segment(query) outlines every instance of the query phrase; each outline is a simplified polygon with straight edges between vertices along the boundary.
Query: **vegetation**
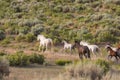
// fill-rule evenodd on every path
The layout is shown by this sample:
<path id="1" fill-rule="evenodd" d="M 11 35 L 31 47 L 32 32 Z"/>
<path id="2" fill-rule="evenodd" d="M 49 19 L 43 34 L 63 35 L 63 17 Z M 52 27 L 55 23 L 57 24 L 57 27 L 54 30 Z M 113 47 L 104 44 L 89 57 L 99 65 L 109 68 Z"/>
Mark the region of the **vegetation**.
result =
<path id="1" fill-rule="evenodd" d="M 0 0 L 0 26 L 1 24 L 0 31 L 0 40 L 3 40 L 7 34 L 13 35 L 17 35 L 17 41 L 26 41 L 30 42 L 34 40 L 33 35 L 36 36 L 39 34 L 43 34 L 47 37 L 48 37 L 52 38 L 55 43 L 59 43 L 62 39 L 65 39 L 72 42 L 73 41 L 77 39 L 81 40 L 85 40 L 92 43 L 109 42 L 115 43 L 120 40 L 120 27 L 119 23 L 120 15 L 120 9 L 119 4 L 120 4 L 119 0 L 48 0 L 28 0 L 30 1 L 24 0 L 3 0 L 5 1 Z M 24 36 L 18 36 L 21 35 L 21 34 Z M 24 37 L 26 34 L 26 40 L 25 37 Z"/>
<path id="2" fill-rule="evenodd" d="M 9 59 L 10 66 L 26 66 L 30 64 L 31 62 L 31 64 L 34 63 L 43 64 L 45 60 L 43 59 L 45 59 L 43 55 L 35 54 L 29 55 L 29 56 L 24 53 L 25 52 L 20 51 L 16 53 L 11 55 L 7 55 L 8 61 Z"/>
<path id="3" fill-rule="evenodd" d="M 7 57 L 10 63 L 10 66 L 25 66 L 29 64 L 29 60 L 28 56 L 24 54 L 24 53 L 20 51 L 21 52 L 18 52 L 12 55 L 8 55 Z"/>
<path id="4" fill-rule="evenodd" d="M 27 50 L 34 50 L 34 52 L 38 52 L 37 51 L 39 44 L 34 43 L 38 34 L 42 34 L 46 37 L 52 38 L 55 45 L 59 45 L 60 44 L 62 40 L 66 40 L 71 43 L 76 40 L 84 40 L 90 43 L 96 43 L 109 42 L 117 44 L 120 40 L 120 1 L 118 0 L 0 0 L 0 41 L 1 49 L 9 48 L 20 49 L 25 50 L 27 47 Z M 69 65 L 65 70 L 67 71 L 59 77 L 61 77 L 56 79 L 63 80 L 69 80 L 73 79 L 78 80 L 82 79 L 83 80 L 96 80 L 100 79 L 107 80 L 115 80 L 114 73 L 112 73 L 110 65 L 107 61 L 99 59 L 96 61 L 86 61 L 74 64 L 74 63 Z M 24 66 L 28 65 L 32 63 L 42 64 L 45 62 L 45 58 L 43 55 L 37 54 L 27 55 L 23 52 L 20 51 L 13 54 L 9 55 L 3 52 L 0 52 L 0 57 L 7 57 L 10 66 Z M 58 65 L 62 65 L 62 66 L 67 64 L 72 63 L 72 61 L 59 59 L 54 62 Z M 59 48 L 55 47 L 53 50 L 58 52 Z M 103 55 L 107 55 L 103 50 Z M 25 42 L 26 44 L 22 43 L 18 43 L 21 42 Z M 35 49 L 32 45 L 32 44 L 34 44 Z M 119 74 L 118 76 L 116 75 L 119 80 Z M 8 70 L 8 66 L 7 64 L 7 69 L 5 70 Z M 8 45 L 9 43 L 9 46 L 5 46 Z M 57 58 L 56 55 L 55 58 Z M 20 45 L 23 44 L 25 45 Z"/>
<path id="5" fill-rule="evenodd" d="M 30 62 L 33 63 L 43 64 L 45 61 L 45 57 L 42 55 L 34 53 L 35 54 L 30 55 L 29 58 Z"/>
<path id="6" fill-rule="evenodd" d="M 5 57 L 0 57 L 0 80 L 4 80 L 2 79 L 6 76 L 9 76 L 10 71 L 9 68 L 9 62 L 6 58 L 5 60 Z"/>
<path id="7" fill-rule="evenodd" d="M 64 66 L 64 65 L 72 63 L 72 61 L 68 60 L 56 60 L 56 62 L 55 62 L 57 65 Z"/>
<path id="8" fill-rule="evenodd" d="M 101 59 L 98 59 L 96 62 L 96 64 L 103 68 L 105 74 L 106 73 L 108 72 L 110 68 L 110 64 L 106 61 Z"/>

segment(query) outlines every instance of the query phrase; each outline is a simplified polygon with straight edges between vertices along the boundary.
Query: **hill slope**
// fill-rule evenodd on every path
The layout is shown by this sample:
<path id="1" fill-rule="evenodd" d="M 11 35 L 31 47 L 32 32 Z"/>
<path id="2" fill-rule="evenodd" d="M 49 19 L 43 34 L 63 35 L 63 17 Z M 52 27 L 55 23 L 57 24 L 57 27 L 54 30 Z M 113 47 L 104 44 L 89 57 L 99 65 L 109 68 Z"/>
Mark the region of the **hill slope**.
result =
<path id="1" fill-rule="evenodd" d="M 120 1 L 118 0 L 0 0 L 0 38 L 1 40 L 5 38 L 5 36 L 9 36 L 8 35 L 18 41 L 26 41 L 30 42 L 35 40 L 35 36 L 39 34 L 43 34 L 47 37 L 51 37 L 54 41 L 55 43 L 59 43 L 62 39 L 65 39 L 72 42 L 72 41 L 77 40 L 85 40 L 89 42 L 95 43 L 96 42 L 116 42 L 120 40 Z M 13 35 L 17 36 L 18 37 L 13 37 Z"/>

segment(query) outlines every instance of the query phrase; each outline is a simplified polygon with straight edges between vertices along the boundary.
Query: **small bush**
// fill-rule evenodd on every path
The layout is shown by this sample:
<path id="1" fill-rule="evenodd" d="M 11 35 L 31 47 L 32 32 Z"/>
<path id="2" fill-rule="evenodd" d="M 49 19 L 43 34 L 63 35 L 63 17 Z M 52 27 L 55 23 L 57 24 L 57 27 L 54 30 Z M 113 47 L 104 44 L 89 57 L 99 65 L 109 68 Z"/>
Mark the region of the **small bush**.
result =
<path id="1" fill-rule="evenodd" d="M 76 78 L 78 77 L 78 78 L 82 78 L 82 80 L 101 80 L 103 75 L 105 75 L 103 73 L 103 69 L 98 65 L 97 65 L 93 62 L 88 61 L 90 60 L 84 60 L 86 61 L 79 62 L 79 63 L 66 66 L 66 75 L 69 76 L 71 77 L 69 78 L 75 78 L 75 79 L 76 80 L 78 80 Z"/>
<path id="2" fill-rule="evenodd" d="M 110 66 L 110 65 L 107 61 L 99 59 L 96 61 L 96 64 L 102 67 L 104 71 L 105 74 L 108 70 L 109 72 Z"/>
<path id="3" fill-rule="evenodd" d="M 57 60 L 55 63 L 58 65 L 63 66 L 67 64 L 69 64 L 73 62 L 69 60 Z"/>
<path id="4" fill-rule="evenodd" d="M 63 5 L 59 5 L 55 7 L 54 7 L 53 11 L 57 13 L 58 12 L 62 12 L 63 11 L 62 6 Z"/>
<path id="5" fill-rule="evenodd" d="M 6 38 L 0 43 L 3 45 L 9 44 L 10 42 L 10 40 Z"/>
<path id="6" fill-rule="evenodd" d="M 0 80 L 3 80 L 4 76 L 9 76 L 10 71 L 9 70 L 9 62 L 5 57 L 1 57 L 3 58 L 0 58 Z"/>
<path id="7" fill-rule="evenodd" d="M 97 39 L 98 39 L 99 42 L 115 42 L 116 40 L 116 39 L 113 34 L 112 34 L 108 31 L 101 31 L 98 35 Z"/>
<path id="8" fill-rule="evenodd" d="M 36 39 L 34 35 L 30 33 L 29 32 L 26 36 L 25 34 L 25 40 L 28 42 L 32 42 Z"/>
<path id="9" fill-rule="evenodd" d="M 2 56 L 6 55 L 6 53 L 2 51 L 0 52 L 0 56 Z"/>
<path id="10" fill-rule="evenodd" d="M 44 26 L 40 24 L 37 24 L 37 25 L 31 28 L 31 32 L 35 35 L 37 35 L 44 31 Z"/>
<path id="11" fill-rule="evenodd" d="M 19 32 L 19 34 L 27 34 L 29 31 L 29 27 L 25 26 L 26 27 L 20 27 Z"/>
<path id="12" fill-rule="evenodd" d="M 43 64 L 45 60 L 45 57 L 42 55 L 34 53 L 35 54 L 30 55 L 29 58 L 30 62 L 33 63 Z"/>
<path id="13" fill-rule="evenodd" d="M 25 35 L 19 35 L 14 39 L 19 42 L 21 41 L 25 41 Z"/>
<path id="14" fill-rule="evenodd" d="M 26 55 L 21 51 L 18 52 L 12 55 L 8 55 L 7 57 L 9 61 L 11 67 L 12 66 L 25 66 L 29 64 L 29 57 Z"/>
<path id="15" fill-rule="evenodd" d="M 5 37 L 5 32 L 2 30 L 0 30 L 0 40 L 3 40 Z"/>

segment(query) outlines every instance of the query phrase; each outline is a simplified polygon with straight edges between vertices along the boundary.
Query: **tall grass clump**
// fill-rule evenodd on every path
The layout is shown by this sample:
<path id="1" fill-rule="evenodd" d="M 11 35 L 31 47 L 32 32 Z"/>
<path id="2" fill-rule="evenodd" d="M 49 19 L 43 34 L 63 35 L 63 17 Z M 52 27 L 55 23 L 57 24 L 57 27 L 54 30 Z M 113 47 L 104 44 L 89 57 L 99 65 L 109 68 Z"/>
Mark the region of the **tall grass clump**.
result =
<path id="1" fill-rule="evenodd" d="M 0 30 L 0 40 L 3 40 L 5 37 L 5 32 L 2 30 Z"/>
<path id="2" fill-rule="evenodd" d="M 66 70 L 65 74 L 69 79 L 68 80 L 72 78 L 76 80 L 79 80 L 76 78 L 79 78 L 81 80 L 101 80 L 104 75 L 105 75 L 105 70 L 107 70 L 103 67 L 101 67 L 101 65 L 97 65 L 99 64 L 100 63 L 103 61 L 99 62 L 98 61 L 98 64 L 96 64 L 95 62 L 91 62 L 87 60 L 79 62 L 77 64 L 73 64 L 68 66 L 66 66 Z M 102 66 L 103 66 L 103 65 L 107 63 L 104 63 L 104 60 Z M 65 78 L 64 80 L 66 80 Z"/>
<path id="3" fill-rule="evenodd" d="M 42 55 L 35 53 L 33 53 L 33 54 L 29 56 L 29 59 L 30 63 L 34 63 L 43 64 L 45 61 L 45 57 Z"/>
<path id="4" fill-rule="evenodd" d="M 4 80 L 2 79 L 6 76 L 9 76 L 10 71 L 9 68 L 9 61 L 4 57 L 0 57 L 0 80 Z"/>
<path id="5" fill-rule="evenodd" d="M 8 55 L 7 57 L 9 61 L 11 67 L 12 66 L 25 66 L 29 64 L 30 64 L 29 59 L 30 58 L 26 55 L 25 55 L 23 51 L 19 51 L 19 52 L 14 53 L 16 54 Z"/>
<path id="6" fill-rule="evenodd" d="M 64 65 L 72 63 L 72 61 L 68 60 L 56 60 L 56 62 L 55 62 L 57 65 L 64 66 Z"/>
<path id="7" fill-rule="evenodd" d="M 35 63 L 39 64 L 43 64 L 45 61 L 45 57 L 42 55 L 34 53 L 30 55 L 26 55 L 23 51 L 19 51 L 13 54 L 7 55 L 6 54 L 8 61 L 9 59 L 10 66 L 29 66 L 27 65 Z"/>
<path id="8" fill-rule="evenodd" d="M 110 66 L 108 62 L 104 60 L 99 59 L 95 61 L 92 61 L 92 62 L 88 60 L 80 61 L 76 63 L 65 66 L 65 70 L 66 70 L 64 74 L 61 74 L 58 78 L 61 80 L 73 80 L 71 79 L 76 80 L 102 80 L 106 75 L 110 68 Z"/>
<path id="9" fill-rule="evenodd" d="M 25 35 L 25 40 L 28 42 L 32 42 L 37 38 L 31 33 L 29 33 Z"/>
<path id="10" fill-rule="evenodd" d="M 107 73 L 108 72 L 110 68 L 110 64 L 106 61 L 101 59 L 98 59 L 96 62 L 96 64 L 100 66 L 102 69 L 103 67 L 104 73 Z"/>

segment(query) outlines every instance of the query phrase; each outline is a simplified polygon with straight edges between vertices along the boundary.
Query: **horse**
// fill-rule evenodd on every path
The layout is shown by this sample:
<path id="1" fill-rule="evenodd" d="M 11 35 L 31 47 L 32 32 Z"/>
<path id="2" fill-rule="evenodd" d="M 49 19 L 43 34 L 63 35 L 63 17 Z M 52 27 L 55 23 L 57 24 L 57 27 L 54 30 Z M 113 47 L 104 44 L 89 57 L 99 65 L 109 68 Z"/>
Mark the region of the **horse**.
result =
<path id="1" fill-rule="evenodd" d="M 71 53 L 72 51 L 72 44 L 68 43 L 64 40 L 61 42 L 64 43 L 64 50 L 69 49 Z"/>
<path id="2" fill-rule="evenodd" d="M 38 48 L 39 52 L 41 47 L 42 51 L 48 50 L 48 46 L 50 43 L 52 47 L 53 46 L 53 42 L 51 38 L 47 38 L 43 35 L 38 35 L 37 38 L 38 41 L 40 41 L 39 50 Z"/>
<path id="3" fill-rule="evenodd" d="M 76 47 L 78 50 L 80 60 L 81 59 L 83 59 L 83 54 L 85 58 L 90 58 L 90 51 L 88 47 L 86 46 L 80 45 L 78 41 L 75 41 L 74 45 L 73 46 L 74 49 Z"/>
<path id="4" fill-rule="evenodd" d="M 110 45 L 106 45 L 105 48 L 110 47 L 112 47 L 110 48 L 114 51 L 118 51 L 116 50 L 119 49 L 119 45 L 118 48 L 113 47 Z"/>
<path id="5" fill-rule="evenodd" d="M 86 42 L 82 41 L 81 40 L 80 45 L 87 46 L 92 53 L 96 55 L 96 54 L 100 52 L 100 48 L 96 45 L 92 45 Z"/>
<path id="6" fill-rule="evenodd" d="M 118 62 L 118 56 L 120 60 L 120 51 L 119 50 L 115 51 L 109 46 L 106 46 L 107 52 L 109 51 L 108 59 L 109 57 L 112 58 L 114 56 Z"/>

